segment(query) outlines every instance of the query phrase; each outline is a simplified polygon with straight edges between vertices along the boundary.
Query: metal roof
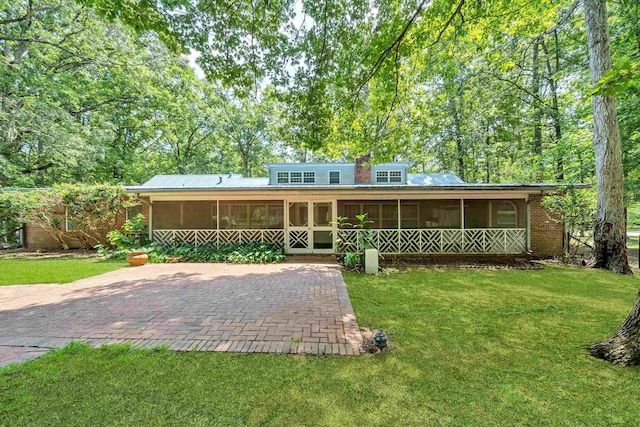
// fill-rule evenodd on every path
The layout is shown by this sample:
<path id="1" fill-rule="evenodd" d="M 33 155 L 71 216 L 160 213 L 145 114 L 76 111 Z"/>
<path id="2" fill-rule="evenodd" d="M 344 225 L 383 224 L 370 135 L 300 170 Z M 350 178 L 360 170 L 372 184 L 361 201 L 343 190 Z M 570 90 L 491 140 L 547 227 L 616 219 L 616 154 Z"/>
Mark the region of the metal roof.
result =
<path id="1" fill-rule="evenodd" d="M 429 186 L 452 185 L 465 184 L 465 182 L 461 179 L 454 173 L 438 173 L 436 174 L 407 174 L 407 185 Z"/>
<path id="2" fill-rule="evenodd" d="M 157 175 L 152 178 L 140 186 L 132 187 L 127 188 L 150 189 L 178 189 L 182 188 L 189 189 L 204 189 L 264 187 L 268 185 L 268 178 L 245 178 L 241 175 L 237 174 L 211 174 L 209 175 Z"/>
<path id="3" fill-rule="evenodd" d="M 420 188 L 438 190 L 553 190 L 559 186 L 555 184 L 506 184 L 466 183 L 453 173 L 440 173 L 436 174 L 407 174 L 407 184 L 384 184 L 368 183 L 349 185 L 338 184 L 330 185 L 308 184 L 281 184 L 269 185 L 269 178 L 245 178 L 238 174 L 184 175 L 157 175 L 142 185 L 126 187 L 128 191 L 134 192 L 155 191 L 204 190 L 252 190 L 256 189 L 269 190 L 331 189 L 339 190 L 354 189 L 366 189 L 407 190 Z M 579 183 L 576 187 L 584 186 Z"/>

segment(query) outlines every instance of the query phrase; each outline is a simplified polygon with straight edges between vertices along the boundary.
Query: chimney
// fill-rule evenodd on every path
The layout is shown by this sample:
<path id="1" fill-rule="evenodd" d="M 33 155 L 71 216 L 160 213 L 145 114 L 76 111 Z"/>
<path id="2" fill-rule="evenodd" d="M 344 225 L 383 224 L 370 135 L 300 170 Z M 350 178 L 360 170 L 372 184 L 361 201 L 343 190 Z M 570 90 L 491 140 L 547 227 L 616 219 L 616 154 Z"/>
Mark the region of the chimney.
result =
<path id="1" fill-rule="evenodd" d="M 355 183 L 358 184 L 367 183 L 371 183 L 371 179 L 370 154 L 366 154 L 359 157 L 355 159 Z"/>

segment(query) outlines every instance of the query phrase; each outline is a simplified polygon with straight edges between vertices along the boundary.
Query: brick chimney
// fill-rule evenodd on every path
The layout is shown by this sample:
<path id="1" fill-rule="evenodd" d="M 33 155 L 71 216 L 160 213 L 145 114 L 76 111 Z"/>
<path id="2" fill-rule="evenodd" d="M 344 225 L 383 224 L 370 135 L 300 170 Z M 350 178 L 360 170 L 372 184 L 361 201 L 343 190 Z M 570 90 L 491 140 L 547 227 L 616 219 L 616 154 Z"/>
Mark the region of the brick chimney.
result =
<path id="1" fill-rule="evenodd" d="M 371 173 L 370 160 L 371 154 L 366 154 L 368 155 L 363 155 L 355 159 L 355 184 L 364 183 L 371 183 Z"/>

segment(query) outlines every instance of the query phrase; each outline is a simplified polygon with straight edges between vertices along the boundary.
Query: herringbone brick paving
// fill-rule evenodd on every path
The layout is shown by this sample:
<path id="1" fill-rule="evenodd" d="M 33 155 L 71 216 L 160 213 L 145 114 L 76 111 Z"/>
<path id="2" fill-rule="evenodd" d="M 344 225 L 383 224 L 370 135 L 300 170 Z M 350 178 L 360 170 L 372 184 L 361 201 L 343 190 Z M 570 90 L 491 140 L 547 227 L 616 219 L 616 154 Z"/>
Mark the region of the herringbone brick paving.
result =
<path id="1" fill-rule="evenodd" d="M 122 269 L 64 285 L 36 285 L 0 287 L 0 366 L 38 356 L 48 349 L 62 346 L 72 340 L 86 341 L 96 346 L 106 343 L 128 343 L 142 347 L 167 346 L 173 350 L 194 351 L 260 352 L 359 355 L 362 339 L 340 270 L 334 265 L 291 263 L 274 265 L 182 264 L 158 264 Z"/>

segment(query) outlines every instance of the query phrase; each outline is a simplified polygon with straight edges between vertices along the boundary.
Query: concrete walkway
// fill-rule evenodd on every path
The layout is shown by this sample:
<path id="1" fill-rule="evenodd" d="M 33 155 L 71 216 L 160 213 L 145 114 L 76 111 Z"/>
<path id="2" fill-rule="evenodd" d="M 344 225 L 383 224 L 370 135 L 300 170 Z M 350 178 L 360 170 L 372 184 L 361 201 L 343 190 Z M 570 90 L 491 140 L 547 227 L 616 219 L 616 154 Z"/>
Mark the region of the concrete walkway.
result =
<path id="1" fill-rule="evenodd" d="M 182 264 L 157 264 L 123 269 L 64 285 L 28 285 L 0 287 L 0 366 L 36 357 L 49 349 L 62 346 L 72 340 L 86 341 L 96 346 L 106 343 L 130 343 L 136 346 L 149 347 L 164 345 L 178 351 L 220 351 L 358 355 L 362 339 L 341 273 L 337 265 L 287 263 L 276 265 Z"/>

